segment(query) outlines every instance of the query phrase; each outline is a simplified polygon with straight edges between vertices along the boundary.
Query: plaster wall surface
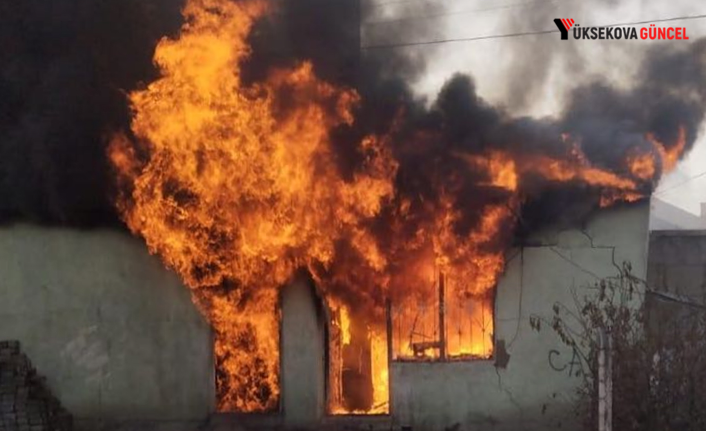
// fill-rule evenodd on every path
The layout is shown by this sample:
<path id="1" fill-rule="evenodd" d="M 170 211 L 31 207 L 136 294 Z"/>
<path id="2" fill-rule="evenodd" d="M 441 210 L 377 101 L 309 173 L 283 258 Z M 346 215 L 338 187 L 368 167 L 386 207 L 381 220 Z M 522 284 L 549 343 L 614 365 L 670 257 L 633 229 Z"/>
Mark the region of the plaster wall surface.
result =
<path id="1" fill-rule="evenodd" d="M 647 279 L 651 288 L 658 291 L 682 295 L 701 301 L 706 293 L 706 230 L 692 231 L 678 230 L 680 231 L 653 231 L 650 236 L 650 246 L 649 263 Z"/>
<path id="2" fill-rule="evenodd" d="M 205 418 L 214 409 L 213 364 L 210 329 L 190 301 L 188 290 L 156 257 L 149 256 L 142 242 L 126 234 L 107 230 L 81 231 L 19 225 L 0 228 L 0 339 L 17 338 L 63 403 L 79 418 L 142 419 L 179 423 Z M 506 368 L 496 368 L 493 360 L 424 363 L 394 362 L 390 366 L 391 415 L 378 418 L 333 418 L 325 415 L 325 349 L 320 302 L 306 283 L 297 281 L 282 291 L 282 414 L 271 418 L 273 424 L 298 427 L 316 423 L 331 428 L 365 425 L 367 429 L 398 429 L 408 426 L 415 430 L 471 429 L 476 430 L 545 430 L 561 425 L 569 430 L 574 419 L 571 408 L 575 390 L 580 381 L 578 360 L 548 327 L 538 333 L 529 327 L 529 317 L 534 315 L 550 319 L 556 302 L 570 306 L 598 279 L 618 273 L 614 263 L 631 262 L 634 275 L 644 278 L 647 272 L 648 205 L 636 205 L 598 212 L 583 229 L 549 229 L 538 233 L 508 254 L 508 265 L 496 291 L 496 341 L 503 342 L 510 357 Z"/>
<path id="3" fill-rule="evenodd" d="M 640 204 L 598 212 L 583 229 L 561 231 L 550 229 L 539 233 L 527 241 L 529 245 L 513 250 L 508 257 L 508 264 L 496 292 L 496 340 L 504 342 L 509 358 L 506 368 L 495 368 L 493 360 L 454 362 L 393 362 L 391 367 L 392 421 L 396 426 L 427 430 L 461 429 L 482 430 L 545 430 L 560 427 L 571 429 L 575 419 L 572 409 L 577 386 L 580 382 L 580 367 L 572 349 L 562 344 L 556 334 L 546 326 L 538 333 L 530 328 L 529 317 L 535 315 L 551 320 L 553 304 L 560 303 L 575 309 L 575 299 L 590 293 L 589 287 L 601 278 L 618 274 L 616 265 L 628 260 L 632 265 L 634 275 L 644 278 L 646 273 L 648 205 Z"/>
<path id="4" fill-rule="evenodd" d="M 285 420 L 290 425 L 304 426 L 317 424 L 324 414 L 325 402 L 325 354 L 323 310 L 318 307 L 319 302 L 310 283 L 304 277 L 296 279 L 282 290 L 281 359 L 282 402 Z"/>
<path id="5" fill-rule="evenodd" d="M 205 418 L 213 409 L 215 395 L 211 333 L 209 327 L 192 304 L 188 291 L 173 272 L 165 270 L 158 258 L 149 255 L 143 242 L 124 233 L 102 229 L 84 231 L 23 225 L 0 227 L 0 339 L 18 339 L 40 373 L 46 377 L 53 392 L 76 418 L 181 420 Z"/>

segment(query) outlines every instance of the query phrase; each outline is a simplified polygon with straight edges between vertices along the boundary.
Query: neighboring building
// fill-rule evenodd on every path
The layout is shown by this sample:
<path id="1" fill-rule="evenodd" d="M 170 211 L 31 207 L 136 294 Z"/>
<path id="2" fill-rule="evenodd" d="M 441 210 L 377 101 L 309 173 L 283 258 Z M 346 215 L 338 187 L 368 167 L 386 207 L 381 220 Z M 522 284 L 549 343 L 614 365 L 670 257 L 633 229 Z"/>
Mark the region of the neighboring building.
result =
<path id="1" fill-rule="evenodd" d="M 577 359 L 549 328 L 536 333 L 529 326 L 529 316 L 552 317 L 555 302 L 573 306 L 576 295 L 599 278 L 616 274 L 614 262 L 631 261 L 634 275 L 646 277 L 648 205 L 642 204 L 600 211 L 580 230 L 538 232 L 521 248 L 510 251 L 506 271 L 497 288 L 495 303 L 495 358 L 485 360 L 423 361 L 390 362 L 390 414 L 370 416 L 334 416 L 326 414 L 327 372 L 326 315 L 310 284 L 299 281 L 282 289 L 281 368 L 282 390 L 279 413 L 249 416 L 213 415 L 215 392 L 211 331 L 190 301 L 188 289 L 133 237 L 110 230 L 76 230 L 19 225 L 0 227 L 0 339 L 18 339 L 40 373 L 45 375 L 53 392 L 88 430 L 97 421 L 128 421 L 123 429 L 136 429 L 130 420 L 148 420 L 144 429 L 192 430 L 200 422 L 204 429 L 229 429 L 235 422 L 269 429 L 277 425 L 294 426 L 345 425 L 367 429 L 401 429 L 546 430 L 560 425 L 571 430 L 575 389 L 580 382 Z"/>
<path id="2" fill-rule="evenodd" d="M 704 337 L 704 319 L 706 311 L 706 230 L 695 231 L 682 230 L 678 231 L 651 231 L 647 276 L 648 290 L 644 300 L 647 320 L 648 348 L 655 349 L 652 361 L 658 383 L 663 382 L 659 395 L 669 393 L 675 402 L 669 413 L 670 417 L 692 417 L 693 407 L 703 401 L 703 397 L 692 388 L 703 386 L 703 361 L 702 357 L 706 341 Z"/>
<path id="3" fill-rule="evenodd" d="M 706 229 L 706 203 L 701 203 L 701 212 L 700 216 L 684 210 L 658 198 L 654 197 L 651 200 L 650 223 L 650 231 L 675 230 L 695 230 Z"/>
<path id="4" fill-rule="evenodd" d="M 652 294 L 648 296 L 648 310 L 658 313 L 656 319 L 659 324 L 664 324 L 666 318 L 673 317 L 672 313 L 693 311 L 693 309 L 704 309 L 706 304 L 706 230 L 696 230 L 656 231 L 651 232 L 650 239 L 647 278 L 648 285 Z"/>

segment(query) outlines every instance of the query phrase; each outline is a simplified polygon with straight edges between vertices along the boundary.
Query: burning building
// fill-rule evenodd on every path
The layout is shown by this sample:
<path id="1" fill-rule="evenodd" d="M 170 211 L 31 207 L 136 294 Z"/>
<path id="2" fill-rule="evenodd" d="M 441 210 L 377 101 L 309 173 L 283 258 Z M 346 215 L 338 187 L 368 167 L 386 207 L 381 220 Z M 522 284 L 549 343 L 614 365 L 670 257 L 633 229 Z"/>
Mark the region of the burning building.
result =
<path id="1" fill-rule="evenodd" d="M 393 53 L 358 53 L 357 2 L 270 3 L 261 1 L 189 0 L 184 4 L 182 29 L 155 44 L 156 76 L 128 91 L 129 122 L 102 136 L 113 198 L 120 219 L 146 246 L 115 232 L 13 226 L 0 231 L 7 295 L 0 312 L 10 317 L 0 336 L 18 338 L 46 372 L 66 406 L 80 418 L 196 420 L 217 412 L 216 422 L 234 413 L 254 426 L 345 424 L 422 429 L 544 427 L 565 421 L 580 364 L 551 337 L 529 333 L 530 315 L 547 315 L 556 302 L 570 302 L 578 289 L 614 272 L 617 262 L 630 261 L 637 276 L 644 276 L 647 241 L 647 199 L 659 179 L 692 146 L 703 115 L 703 42 L 677 52 L 651 52 L 634 88 L 624 91 L 599 83 L 575 89 L 558 119 L 516 118 L 480 99 L 469 76 L 454 75 L 429 107 L 413 95 L 397 71 L 415 67 L 413 61 Z M 355 41 L 355 50 L 334 51 Z M 33 271 L 34 259 L 40 259 L 42 271 Z"/>
<path id="2" fill-rule="evenodd" d="M 460 423 L 460 428 L 483 429 L 542 429 L 562 423 L 569 427 L 573 418 L 571 399 L 581 378 L 579 360 L 549 330 L 537 333 L 530 329 L 529 316 L 551 316 L 554 304 L 573 304 L 574 296 L 588 293 L 597 276 L 615 274 L 613 262 L 631 261 L 635 276 L 646 275 L 648 206 L 640 204 L 601 211 L 578 229 L 540 229 L 507 251 L 506 267 L 494 290 L 488 320 L 494 326 L 484 337 L 487 344 L 484 353 L 458 355 L 448 348 L 443 359 L 438 346 L 438 282 L 429 281 L 430 302 L 409 305 L 409 314 L 419 314 L 419 323 L 407 327 L 393 304 L 381 316 L 382 340 L 373 332 L 354 341 L 356 313 L 354 305 L 347 311 L 330 307 L 310 275 L 298 272 L 277 294 L 273 310 L 276 320 L 273 347 L 276 393 L 267 413 L 231 415 L 236 409 L 223 407 L 223 389 L 217 385 L 218 373 L 216 333 L 194 306 L 183 283 L 154 256 L 149 256 L 140 240 L 107 229 L 85 230 L 17 225 L 0 228 L 1 269 L 4 274 L 1 337 L 22 340 L 24 348 L 63 404 L 75 415 L 77 424 L 92 430 L 99 422 L 114 421 L 128 429 L 165 423 L 191 430 L 210 416 L 213 429 L 233 423 L 268 429 L 275 426 L 354 426 L 380 428 L 444 429 Z M 479 323 L 446 318 L 445 337 L 449 340 L 477 334 L 460 326 Z M 252 379 L 243 382 L 264 389 L 270 377 L 264 363 Z M 246 355 L 255 339 L 242 338 L 229 341 Z M 251 391 L 254 401 L 269 400 L 268 392 Z M 423 343 L 424 354 L 414 355 L 414 343 Z M 412 351 L 397 350 L 408 343 Z"/>

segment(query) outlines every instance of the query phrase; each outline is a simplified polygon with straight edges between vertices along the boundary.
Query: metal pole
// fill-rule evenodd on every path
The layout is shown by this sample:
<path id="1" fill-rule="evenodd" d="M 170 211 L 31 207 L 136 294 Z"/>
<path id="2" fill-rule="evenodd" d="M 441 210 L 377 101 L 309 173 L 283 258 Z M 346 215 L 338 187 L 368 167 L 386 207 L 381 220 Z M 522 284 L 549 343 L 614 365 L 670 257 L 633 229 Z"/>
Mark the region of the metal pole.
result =
<path id="1" fill-rule="evenodd" d="M 612 345 L 611 338 L 602 327 L 599 331 L 598 370 L 598 427 L 599 431 L 612 431 L 612 368 L 611 351 Z"/>
<path id="2" fill-rule="evenodd" d="M 445 319 L 445 277 L 443 272 L 439 272 L 439 277 L 439 341 L 440 359 L 442 360 L 446 359 L 446 342 Z"/>
<path id="3" fill-rule="evenodd" d="M 605 361 L 604 338 L 604 332 L 602 328 L 599 331 L 599 345 L 597 361 L 598 359 L 598 431 L 606 431 L 605 414 L 606 407 L 605 404 Z"/>
<path id="4" fill-rule="evenodd" d="M 386 318 L 387 350 L 388 354 L 387 355 L 388 365 L 392 361 L 393 355 L 393 337 L 392 330 L 393 332 L 392 313 L 392 308 L 391 301 L 388 297 L 386 300 Z"/>
<path id="5" fill-rule="evenodd" d="M 607 340 L 606 345 L 606 419 L 606 431 L 612 431 L 612 390 L 613 386 L 612 375 L 612 355 L 613 343 L 610 331 L 608 331 L 606 335 Z"/>

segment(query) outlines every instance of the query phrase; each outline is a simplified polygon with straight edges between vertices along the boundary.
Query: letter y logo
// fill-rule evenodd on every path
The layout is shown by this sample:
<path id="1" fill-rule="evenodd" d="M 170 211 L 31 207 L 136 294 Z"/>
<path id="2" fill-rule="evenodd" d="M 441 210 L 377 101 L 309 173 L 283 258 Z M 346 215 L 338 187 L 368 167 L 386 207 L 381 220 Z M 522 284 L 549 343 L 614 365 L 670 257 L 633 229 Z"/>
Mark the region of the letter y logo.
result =
<path id="1" fill-rule="evenodd" d="M 567 40 L 568 38 L 568 32 L 573 25 L 575 20 L 571 19 L 554 19 L 554 22 L 559 30 L 561 34 L 561 40 Z"/>

